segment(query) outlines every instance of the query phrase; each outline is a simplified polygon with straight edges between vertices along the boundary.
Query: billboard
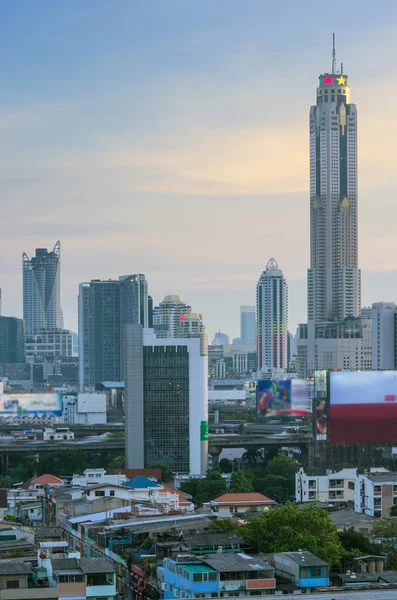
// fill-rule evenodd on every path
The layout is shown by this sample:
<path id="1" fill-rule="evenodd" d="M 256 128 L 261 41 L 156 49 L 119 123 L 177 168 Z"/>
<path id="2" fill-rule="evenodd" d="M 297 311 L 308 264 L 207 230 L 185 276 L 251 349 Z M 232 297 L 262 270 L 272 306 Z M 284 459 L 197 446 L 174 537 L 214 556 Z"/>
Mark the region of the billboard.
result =
<path id="1" fill-rule="evenodd" d="M 55 393 L 41 393 L 31 394 L 27 393 L 23 394 L 14 393 L 10 394 L 0 394 L 0 417 L 7 418 L 43 418 L 58 417 L 62 416 L 62 398 L 61 394 Z"/>
<path id="2" fill-rule="evenodd" d="M 277 416 L 312 417 L 313 382 L 308 380 L 294 379 L 287 379 L 285 380 L 259 380 L 257 383 L 257 414 L 265 418 Z"/>
<path id="3" fill-rule="evenodd" d="M 330 372 L 330 442 L 335 443 L 390 443 L 397 442 L 397 371 L 345 371 L 345 372 Z"/>
<path id="4" fill-rule="evenodd" d="M 326 440 L 328 431 L 328 416 L 329 408 L 327 388 L 327 376 L 328 372 L 325 370 L 316 370 L 314 373 L 314 402 L 313 411 L 314 417 L 313 421 L 314 425 L 314 433 L 317 440 Z"/>

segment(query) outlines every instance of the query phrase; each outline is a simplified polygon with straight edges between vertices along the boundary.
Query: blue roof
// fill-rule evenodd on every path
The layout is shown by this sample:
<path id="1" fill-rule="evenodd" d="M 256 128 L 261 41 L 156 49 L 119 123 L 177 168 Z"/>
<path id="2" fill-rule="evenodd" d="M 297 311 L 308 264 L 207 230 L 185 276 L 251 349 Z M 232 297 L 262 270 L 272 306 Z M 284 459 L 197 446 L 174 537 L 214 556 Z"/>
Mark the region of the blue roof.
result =
<path id="1" fill-rule="evenodd" d="M 141 475 L 139 475 L 134 478 L 124 483 L 123 485 L 130 488 L 156 488 L 161 487 L 160 485 Z"/>

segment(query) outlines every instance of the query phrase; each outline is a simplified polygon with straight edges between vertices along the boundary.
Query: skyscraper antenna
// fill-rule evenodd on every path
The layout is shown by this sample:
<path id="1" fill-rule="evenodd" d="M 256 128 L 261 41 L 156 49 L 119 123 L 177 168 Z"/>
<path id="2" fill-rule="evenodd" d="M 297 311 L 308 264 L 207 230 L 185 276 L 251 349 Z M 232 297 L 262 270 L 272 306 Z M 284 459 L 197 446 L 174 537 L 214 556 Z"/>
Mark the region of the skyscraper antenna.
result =
<path id="1" fill-rule="evenodd" d="M 336 73 L 336 59 L 335 40 L 335 33 L 333 33 L 333 41 L 332 60 L 332 69 L 331 73 L 333 74 Z"/>
<path id="2" fill-rule="evenodd" d="M 343 75 L 343 61 L 341 64 L 341 75 Z"/>

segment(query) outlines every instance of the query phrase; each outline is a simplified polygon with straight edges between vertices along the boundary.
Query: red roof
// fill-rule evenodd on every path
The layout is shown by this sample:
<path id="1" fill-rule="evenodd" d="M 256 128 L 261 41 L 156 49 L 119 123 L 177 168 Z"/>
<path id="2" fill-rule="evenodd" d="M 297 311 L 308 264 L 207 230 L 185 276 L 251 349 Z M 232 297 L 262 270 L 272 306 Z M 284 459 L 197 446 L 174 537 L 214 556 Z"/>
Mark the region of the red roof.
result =
<path id="1" fill-rule="evenodd" d="M 180 490 L 166 484 L 162 483 L 161 482 L 162 487 L 167 491 L 171 493 L 176 494 L 179 496 L 179 504 L 182 505 L 188 505 L 192 504 L 191 499 L 192 497 L 188 494 Z"/>
<path id="2" fill-rule="evenodd" d="M 241 505 L 261 505 L 272 505 L 277 503 L 275 501 L 265 496 L 260 493 L 252 492 L 247 493 L 232 493 L 224 494 L 213 501 L 219 504 L 230 505 L 236 504 Z"/>
<path id="3" fill-rule="evenodd" d="M 64 482 L 63 480 L 57 477 L 50 474 L 44 474 L 40 476 L 31 480 L 30 485 L 42 485 L 59 484 L 63 484 Z"/>

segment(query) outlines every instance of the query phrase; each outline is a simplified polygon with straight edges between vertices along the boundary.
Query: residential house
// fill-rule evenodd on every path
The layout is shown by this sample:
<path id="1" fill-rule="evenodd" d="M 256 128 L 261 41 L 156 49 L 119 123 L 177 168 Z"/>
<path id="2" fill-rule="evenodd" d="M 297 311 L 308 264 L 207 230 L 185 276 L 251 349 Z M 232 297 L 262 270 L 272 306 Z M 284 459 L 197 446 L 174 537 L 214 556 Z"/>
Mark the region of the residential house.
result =
<path id="1" fill-rule="evenodd" d="M 259 493 L 253 492 L 247 493 L 228 493 L 221 496 L 210 502 L 204 504 L 205 507 L 209 508 L 220 517 L 225 517 L 230 518 L 231 515 L 239 513 L 254 512 L 260 513 L 270 509 L 271 508 L 277 506 L 277 503 L 273 500 Z"/>
<path id="2" fill-rule="evenodd" d="M 305 551 L 303 552 L 282 552 L 269 554 L 268 557 L 269 564 L 273 566 L 277 577 L 293 583 L 297 587 L 306 592 L 310 592 L 312 588 L 329 586 L 329 565 L 321 559 L 310 552 Z"/>
<path id="3" fill-rule="evenodd" d="M 36 490 L 41 490 L 46 489 L 49 487 L 53 488 L 60 487 L 64 485 L 64 481 L 58 477 L 51 474 L 44 474 L 32 479 L 25 483 L 22 487 L 23 489 Z"/>
<path id="4" fill-rule="evenodd" d="M 303 468 L 300 468 L 295 477 L 295 491 L 297 503 L 306 502 L 320 502 L 336 504 L 354 502 L 354 496 L 355 482 L 357 475 L 357 469 L 353 468 L 349 468 L 343 469 L 337 472 L 329 472 L 324 475 L 316 476 L 306 474 Z"/>
<path id="5" fill-rule="evenodd" d="M 104 558 L 86 558 L 80 559 L 74 558 L 52 559 L 52 584 L 58 587 L 59 597 L 75 599 L 76 598 L 90 598 L 93 600 L 114 600 L 116 596 L 116 590 L 114 570 L 110 563 Z"/>
<path id="6" fill-rule="evenodd" d="M 332 523 L 336 526 L 338 531 L 341 531 L 352 528 L 356 531 L 365 535 L 370 535 L 372 527 L 375 521 L 375 518 L 362 513 L 358 513 L 351 509 L 340 509 L 332 511 L 329 513 Z"/>
<path id="7" fill-rule="evenodd" d="M 390 510 L 397 502 L 397 473 L 385 472 L 380 473 L 371 473 L 367 475 L 358 475 L 356 482 L 354 504 L 355 511 L 360 512 L 373 517 L 386 517 L 390 516 Z"/>
<path id="8" fill-rule="evenodd" d="M 28 586 L 28 578 L 32 572 L 29 566 L 21 559 L 12 558 L 14 559 L 4 559 L 0 560 L 0 590 L 5 590 L 27 588 Z"/>
<path id="9" fill-rule="evenodd" d="M 243 553 L 235 554 L 228 554 L 221 553 L 210 555 L 199 556 L 187 555 L 181 555 L 174 559 L 163 559 L 162 566 L 157 569 L 158 585 L 163 590 L 163 599 L 180 598 L 226 597 L 235 596 L 260 596 L 273 594 L 276 586 L 275 571 L 268 563 L 257 557 L 249 556 Z"/>
<path id="10" fill-rule="evenodd" d="M 106 470 L 101 468 L 96 469 L 86 469 L 82 475 L 74 474 L 71 483 L 71 487 L 83 487 L 83 488 L 95 485 L 107 484 L 107 483 L 111 484 L 122 485 L 127 481 L 126 475 L 122 474 L 107 474 Z"/>

